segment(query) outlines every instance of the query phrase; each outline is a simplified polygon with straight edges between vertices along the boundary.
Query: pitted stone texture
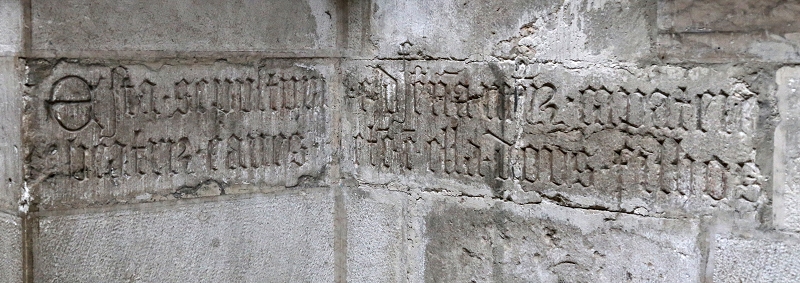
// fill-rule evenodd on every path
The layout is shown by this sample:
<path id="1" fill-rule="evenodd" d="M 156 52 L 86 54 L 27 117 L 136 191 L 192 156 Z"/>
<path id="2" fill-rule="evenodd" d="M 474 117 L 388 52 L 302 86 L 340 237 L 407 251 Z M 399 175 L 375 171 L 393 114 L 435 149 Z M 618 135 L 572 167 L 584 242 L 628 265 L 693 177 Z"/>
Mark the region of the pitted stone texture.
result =
<path id="1" fill-rule="evenodd" d="M 22 49 L 22 40 L 23 12 L 22 1 L 7 1 L 0 1 L 0 56 L 14 55 Z"/>
<path id="2" fill-rule="evenodd" d="M 458 201 L 430 198 L 430 210 L 425 218 L 425 278 L 427 282 L 674 282 L 700 282 L 701 250 L 695 244 L 699 232 L 698 223 L 692 220 L 670 220 L 566 208 L 547 203 L 532 205 L 520 205 L 501 201 L 487 202 L 480 199 L 462 199 Z"/>
<path id="3" fill-rule="evenodd" d="M 61 207 L 225 194 L 228 186 L 242 184 L 282 187 L 316 183 L 324 176 L 329 156 L 325 102 L 327 95 L 326 81 L 332 69 L 324 65 L 294 61 L 264 61 L 245 65 L 220 63 L 185 65 L 164 65 L 154 69 L 143 65 L 103 65 L 60 62 L 47 71 L 30 71 L 27 82 L 33 86 L 26 89 L 23 133 L 26 182 L 35 193 L 39 208 Z"/>
<path id="4" fill-rule="evenodd" d="M 406 225 L 405 208 L 407 201 L 407 195 L 402 192 L 394 192 L 381 189 L 355 188 L 348 191 L 346 195 L 347 227 L 347 282 L 405 282 L 406 274 L 406 247 L 412 244 L 405 236 Z"/>
<path id="5" fill-rule="evenodd" d="M 723 235 L 717 235 L 709 259 L 709 266 L 713 275 L 713 282 L 796 282 L 800 274 L 800 242 L 796 239 L 784 236 L 773 235 L 773 238 L 753 238 L 731 237 Z"/>
<path id="6" fill-rule="evenodd" d="M 800 4 L 793 1 L 769 0 L 682 0 L 678 1 L 668 0 L 658 0 L 658 33 L 657 42 L 659 56 L 669 62 L 695 61 L 702 62 L 757 61 L 784 62 L 800 62 L 800 27 L 795 19 L 800 15 Z"/>
<path id="7" fill-rule="evenodd" d="M 613 61 L 637 60 L 648 55 L 651 41 L 649 30 L 655 23 L 655 2 L 649 1 L 441 1 L 383 1 L 373 1 L 372 27 L 370 37 L 379 57 L 448 58 L 484 60 L 491 57 L 514 58 L 519 56 L 544 60 Z"/>
<path id="8" fill-rule="evenodd" d="M 334 263 L 333 240 L 333 194 L 328 190 L 309 190 L 300 192 L 207 202 L 188 202 L 159 207 L 141 207 L 105 212 L 73 214 L 55 213 L 40 216 L 38 232 L 34 239 L 34 282 L 177 282 L 181 281 L 202 282 L 333 282 Z"/>
<path id="9" fill-rule="evenodd" d="M 472 63 L 445 61 L 379 61 L 353 63 L 348 69 L 344 102 L 342 171 L 355 174 L 360 181 L 376 184 L 398 182 L 430 191 L 455 191 L 468 195 L 507 198 L 519 203 L 536 203 L 541 196 L 568 206 L 605 209 L 648 215 L 698 215 L 726 209 L 753 214 L 764 199 L 761 190 L 763 178 L 755 162 L 758 137 L 756 130 L 760 113 L 757 93 L 736 76 L 737 69 L 716 70 L 703 68 L 687 69 L 657 66 L 642 69 L 591 67 L 575 70 L 552 64 L 526 64 L 522 62 Z"/>
<path id="10" fill-rule="evenodd" d="M 23 188 L 22 169 L 22 161 L 20 131 L 22 100 L 20 94 L 20 77 L 16 65 L 17 59 L 10 57 L 0 57 L 0 114 L 0 160 L 0 211 L 15 213 L 19 210 L 20 200 Z"/>
<path id="11" fill-rule="evenodd" d="M 339 16 L 334 1 L 318 0 L 290 1 L 232 1 L 218 2 L 173 0 L 169 1 L 150 1 L 112 2 L 91 0 L 47 1 L 33 0 L 31 4 L 32 22 L 32 49 L 55 52 L 68 51 L 149 51 L 297 51 L 335 48 Z"/>
<path id="12" fill-rule="evenodd" d="M 797 90 L 800 85 L 800 68 L 785 67 L 777 71 L 776 82 L 778 86 L 777 97 L 777 104 L 781 119 L 775 131 L 774 166 L 774 185 L 773 208 L 777 227 L 785 230 L 800 231 L 800 170 L 800 146 L 800 106 L 800 94 Z"/>
<path id="13" fill-rule="evenodd" d="M 0 213 L 0 283 L 13 283 L 22 282 L 23 278 L 23 251 L 22 247 L 23 239 L 21 224 L 22 220 L 18 217 L 9 215 L 4 213 Z"/>

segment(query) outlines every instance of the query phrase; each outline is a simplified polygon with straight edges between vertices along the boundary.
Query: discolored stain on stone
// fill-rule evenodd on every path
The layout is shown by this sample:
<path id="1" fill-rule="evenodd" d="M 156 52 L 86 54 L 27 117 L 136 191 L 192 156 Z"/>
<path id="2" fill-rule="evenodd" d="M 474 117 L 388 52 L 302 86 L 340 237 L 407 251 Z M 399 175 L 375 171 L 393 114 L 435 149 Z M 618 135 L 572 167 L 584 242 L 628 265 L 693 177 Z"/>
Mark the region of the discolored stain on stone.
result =
<path id="1" fill-rule="evenodd" d="M 426 227 L 425 240 L 425 282 L 603 282 L 626 278 L 634 281 L 691 282 L 699 279 L 693 270 L 699 267 L 699 249 L 693 241 L 698 234 L 697 222 L 689 220 L 649 220 L 636 216 L 625 216 L 619 217 L 607 212 L 576 212 L 550 205 L 524 207 L 513 204 L 498 202 L 479 207 L 454 201 L 439 200 L 431 202 L 431 210 L 425 218 Z M 671 268 L 663 264 L 668 261 Z"/>

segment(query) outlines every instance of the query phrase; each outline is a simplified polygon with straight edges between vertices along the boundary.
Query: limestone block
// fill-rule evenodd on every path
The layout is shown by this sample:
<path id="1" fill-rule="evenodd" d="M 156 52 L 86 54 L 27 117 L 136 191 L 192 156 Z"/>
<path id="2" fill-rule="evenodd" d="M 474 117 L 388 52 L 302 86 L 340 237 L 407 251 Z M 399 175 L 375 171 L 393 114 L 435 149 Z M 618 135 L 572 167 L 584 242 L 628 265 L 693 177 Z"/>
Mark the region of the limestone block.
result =
<path id="1" fill-rule="evenodd" d="M 329 49 L 335 48 L 339 16 L 334 1 L 316 0 L 292 1 L 226 1 L 220 2 L 175 0 L 169 1 L 140 1 L 114 2 L 91 0 L 47 1 L 35 0 L 31 2 L 32 26 L 32 47 L 34 51 L 43 51 L 53 55 L 65 51 L 222 51 L 295 51 Z"/>
<path id="2" fill-rule="evenodd" d="M 443 200 L 430 197 L 430 210 L 425 218 L 425 282 L 699 282 L 701 274 L 701 249 L 697 246 L 698 224 L 695 220 L 676 220 L 645 217 L 561 207 L 548 202 L 535 205 L 522 205 L 498 201 L 488 203 L 480 199 Z"/>
<path id="3" fill-rule="evenodd" d="M 401 192 L 392 192 L 380 189 L 354 188 L 345 193 L 347 217 L 347 282 L 405 282 L 406 274 L 406 246 L 411 244 L 405 237 L 406 218 L 404 211 L 407 195 Z"/>
<path id="4" fill-rule="evenodd" d="M 690 33 L 662 33 L 657 36 L 659 57 L 670 63 L 690 62 L 723 63 L 745 61 L 788 62 L 796 62 L 800 61 L 798 45 L 800 41 L 800 33 L 795 33 L 780 35 L 765 33 Z"/>
<path id="5" fill-rule="evenodd" d="M 800 12 L 800 4 L 792 1 L 769 0 L 765 1 L 755 0 L 721 0 L 682 1 L 658 0 L 658 25 L 659 35 L 656 40 L 659 56 L 669 62 L 693 61 L 705 62 L 756 61 L 783 62 L 800 62 L 797 45 L 800 41 L 800 27 L 796 20 Z"/>
<path id="6" fill-rule="evenodd" d="M 21 219 L 15 215 L 11 215 L 4 213 L 0 213 L 0 283 L 12 283 L 23 282 L 23 251 L 22 247 L 23 239 L 21 224 Z"/>
<path id="7" fill-rule="evenodd" d="M 520 203 L 535 203 L 541 197 L 572 207 L 597 208 L 648 215 L 700 215 L 722 210 L 735 210 L 753 214 L 764 200 L 760 187 L 764 179 L 756 161 L 759 114 L 758 91 L 737 78 L 737 69 L 682 68 L 663 66 L 624 69 L 592 66 L 576 70 L 553 64 L 527 64 L 523 62 L 469 63 L 446 61 L 379 61 L 367 63 L 356 62 L 348 67 L 342 127 L 342 171 L 351 173 L 362 181 L 375 184 L 399 183 L 429 191 L 454 191 L 465 195 L 504 198 Z"/>
<path id="8" fill-rule="evenodd" d="M 266 61 L 243 64 L 217 63 L 160 66 L 68 63 L 63 61 L 56 63 L 33 61 L 29 63 L 25 101 L 22 157 L 26 155 L 25 176 L 27 184 L 35 193 L 39 208 L 74 207 L 85 205 L 149 201 L 231 193 L 239 189 L 230 186 L 252 184 L 264 187 L 291 187 L 300 184 L 319 183 L 324 176 L 329 156 L 326 113 L 327 83 L 332 68 L 325 65 L 294 61 Z"/>
<path id="9" fill-rule="evenodd" d="M 377 57 L 444 58 L 483 60 L 490 58 L 513 58 L 520 57 L 559 61 L 626 61 L 637 60 L 649 55 L 651 38 L 650 31 L 655 23 L 655 2 L 647 1 L 459 1 L 452 0 L 442 1 L 391 1 L 381 0 L 372 2 L 372 26 L 369 33 L 370 46 L 374 46 Z"/>
<path id="10" fill-rule="evenodd" d="M 708 267 L 713 277 L 713 282 L 796 282 L 800 274 L 800 254 L 798 250 L 800 243 L 795 239 L 778 235 L 755 237 L 737 237 L 725 235 L 716 235 L 714 244 L 710 254 Z"/>
<path id="11" fill-rule="evenodd" d="M 22 24 L 23 20 L 22 15 L 23 11 L 22 6 L 22 1 L 6 0 L 0 2 L 0 56 L 5 56 L 14 55 L 22 49 Z"/>
<path id="12" fill-rule="evenodd" d="M 183 201 L 166 205 L 148 204 L 105 211 L 87 211 L 40 213 L 38 230 L 34 239 L 34 282 L 259 282 L 333 282 L 334 270 L 333 195 L 330 190 L 310 189 L 298 192 L 226 199 L 214 202 Z"/>
<path id="13" fill-rule="evenodd" d="M 0 210 L 14 214 L 19 210 L 19 203 L 23 189 L 21 145 L 20 134 L 21 112 L 22 99 L 20 93 L 20 77 L 17 68 L 17 59 L 10 57 L 0 57 L 0 114 L 0 160 Z"/>
<path id="14" fill-rule="evenodd" d="M 776 75 L 778 107 L 781 120 L 775 131 L 774 138 L 775 142 L 774 159 L 774 175 L 773 182 L 774 186 L 773 207 L 776 226 L 781 229 L 795 231 L 800 231 L 800 171 L 800 145 L 800 106 L 800 94 L 797 90 L 800 85 L 800 68 L 785 67 L 778 70 Z"/>
<path id="15" fill-rule="evenodd" d="M 800 30 L 800 25 L 796 22 L 795 17 L 800 10 L 800 4 L 796 3 L 776 0 L 766 0 L 762 1 L 748 0 L 683 0 L 673 1 L 659 0 L 659 28 L 663 30 L 671 30 L 675 32 L 707 32 L 711 31 L 726 32 L 737 32 L 757 30 L 766 30 L 777 33 L 790 32 Z"/>

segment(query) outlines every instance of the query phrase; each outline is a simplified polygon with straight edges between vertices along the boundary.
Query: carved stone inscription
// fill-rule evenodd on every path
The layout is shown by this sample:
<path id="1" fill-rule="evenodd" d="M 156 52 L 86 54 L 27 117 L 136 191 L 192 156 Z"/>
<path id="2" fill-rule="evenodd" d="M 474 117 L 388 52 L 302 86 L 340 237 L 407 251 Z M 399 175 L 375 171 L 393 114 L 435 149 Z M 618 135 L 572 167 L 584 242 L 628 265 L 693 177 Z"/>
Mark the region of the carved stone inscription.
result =
<path id="1" fill-rule="evenodd" d="M 348 78 L 345 107 L 350 115 L 344 137 L 353 141 L 345 155 L 355 165 L 351 168 L 364 179 L 381 182 L 399 179 L 446 189 L 455 183 L 485 184 L 494 196 L 502 196 L 503 191 L 519 189 L 572 205 L 618 209 L 624 211 L 644 210 L 659 214 L 669 208 L 692 212 L 702 211 L 723 203 L 748 206 L 760 198 L 762 178 L 755 159 L 753 139 L 759 110 L 756 95 L 740 83 L 710 71 L 673 69 L 640 70 L 633 72 L 615 69 L 588 70 L 580 73 L 545 65 L 505 64 L 471 64 L 411 61 L 402 63 L 387 62 L 366 66 L 353 66 L 353 76 Z"/>
<path id="2" fill-rule="evenodd" d="M 318 162 L 324 154 L 321 146 L 327 140 L 323 107 L 325 92 L 325 80 L 316 70 L 291 65 L 278 67 L 218 64 L 203 66 L 164 66 L 155 71 L 143 66 L 89 66 L 74 64 L 58 64 L 50 76 L 31 88 L 27 96 L 25 109 L 26 177 L 29 186 L 34 186 L 44 204 L 54 201 L 67 204 L 79 200 L 109 201 L 119 197 L 139 196 L 145 193 L 168 193 L 184 186 L 192 186 L 208 180 L 231 184 L 255 183 L 268 185 L 293 186 L 302 175 L 317 176 L 324 163 Z"/>

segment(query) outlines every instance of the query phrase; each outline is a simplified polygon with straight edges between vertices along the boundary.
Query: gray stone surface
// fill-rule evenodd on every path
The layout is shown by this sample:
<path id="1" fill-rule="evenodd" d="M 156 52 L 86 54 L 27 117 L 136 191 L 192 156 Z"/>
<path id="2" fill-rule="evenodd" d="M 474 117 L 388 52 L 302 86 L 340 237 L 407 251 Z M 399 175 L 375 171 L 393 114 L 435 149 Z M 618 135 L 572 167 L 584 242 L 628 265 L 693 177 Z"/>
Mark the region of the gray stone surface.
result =
<path id="1" fill-rule="evenodd" d="M 407 194 L 379 189 L 360 188 L 351 190 L 346 194 L 347 228 L 347 282 L 405 282 L 406 274 L 406 247 L 409 243 L 405 235 L 407 221 L 405 210 L 407 203 Z"/>
<path id="2" fill-rule="evenodd" d="M 508 202 L 486 200 L 479 198 L 446 198 L 422 195 L 423 199 L 428 200 L 429 212 L 424 216 L 425 230 L 423 237 L 425 245 L 425 282 L 699 282 L 701 275 L 701 247 L 697 246 L 699 231 L 699 221 L 662 219 L 595 211 L 566 208 L 547 202 L 537 205 L 520 205 Z"/>
<path id="3" fill-rule="evenodd" d="M 20 135 L 21 111 L 22 100 L 18 94 L 20 84 L 17 60 L 13 57 L 0 57 L 0 114 L 0 160 L 0 211 L 13 213 L 17 212 L 22 191 L 23 184 Z"/>
<path id="4" fill-rule="evenodd" d="M 769 0 L 682 0 L 678 1 L 666 0 L 658 0 L 658 29 L 659 35 L 656 40 L 659 56 L 669 62 L 695 61 L 703 62 L 758 61 L 785 62 L 800 62 L 800 27 L 796 20 L 800 12 L 800 4 L 793 1 Z"/>
<path id="5" fill-rule="evenodd" d="M 524 203 L 535 202 L 541 196 L 569 206 L 595 208 L 649 215 L 700 215 L 722 210 L 754 213 L 765 199 L 761 191 L 762 175 L 756 160 L 759 139 L 756 133 L 760 114 L 759 93 L 742 80 L 744 70 L 654 66 L 646 68 L 608 68 L 591 66 L 575 70 L 555 64 L 473 63 L 438 61 L 372 61 L 354 63 L 348 70 L 346 97 L 344 103 L 342 170 L 353 174 L 362 181 L 379 184 L 398 182 L 428 190 L 452 190 L 466 194 L 505 198 Z"/>
<path id="6" fill-rule="evenodd" d="M 32 50 L 57 54 L 62 51 L 142 51 L 146 50 L 167 51 L 294 51 L 329 49 L 336 48 L 338 20 L 340 16 L 334 1 L 317 0 L 291 1 L 226 1 L 220 2 L 198 1 L 135 1 L 113 2 L 90 0 L 49 1 L 33 0 L 31 6 Z"/>
<path id="7" fill-rule="evenodd" d="M 300 182 L 313 183 L 324 176 L 328 152 L 325 108 L 326 82 L 330 68 L 326 66 L 284 61 L 268 61 L 246 65 L 219 63 L 162 66 L 77 64 L 60 62 L 52 66 L 38 66 L 50 63 L 30 62 L 25 101 L 25 147 L 23 155 L 27 157 L 25 176 L 29 186 L 36 191 L 39 208 L 66 207 L 96 203 L 142 201 L 188 197 L 205 194 L 224 194 L 227 185 L 256 184 L 264 186 L 295 186 Z M 203 189 L 205 183 L 218 187 L 214 193 Z"/>
<path id="8" fill-rule="evenodd" d="M 21 224 L 21 218 L 0 212 L 0 283 L 11 283 L 22 282 L 23 276 L 23 251 L 22 247 L 23 241 L 23 232 Z"/>
<path id="9" fill-rule="evenodd" d="M 799 48 L 798 5 L 791 1 L 755 0 L 430 1 L 410 0 L 192 1 L 0 0 L 0 61 L 0 211 L 7 212 L 0 221 L 0 280 L 35 282 L 629 282 L 730 282 L 791 281 L 795 272 L 800 229 L 800 148 L 800 110 L 795 91 L 800 87 Z"/>
<path id="10" fill-rule="evenodd" d="M 711 272 L 713 282 L 796 282 L 800 274 L 800 254 L 798 250 L 800 243 L 796 238 L 781 235 L 740 237 L 725 235 L 716 235 L 709 259 L 709 268 Z"/>
<path id="11" fill-rule="evenodd" d="M 650 29 L 655 23 L 655 1 L 453 1 L 373 1 L 372 24 L 368 39 L 378 57 L 447 58 L 483 60 L 490 58 L 513 58 L 519 56 L 526 56 L 544 60 L 567 61 L 618 61 L 637 60 L 649 54 L 651 38 Z"/>
<path id="12" fill-rule="evenodd" d="M 800 84 L 800 68 L 790 67 L 784 67 L 777 71 L 776 75 L 778 107 L 781 119 L 775 131 L 774 184 L 774 198 L 773 196 L 775 222 L 778 227 L 785 230 L 800 231 L 800 178 L 798 158 L 800 158 L 800 149 L 797 145 L 800 141 L 800 107 L 797 106 L 800 101 L 800 93 L 796 92 Z"/>
<path id="13" fill-rule="evenodd" d="M 310 189 L 275 194 L 227 199 L 210 202 L 185 201 L 164 206 L 136 206 L 100 212 L 64 213 L 39 214 L 39 226 L 34 239 L 34 282 L 266 282 L 334 282 L 333 221 L 334 199 L 330 189 Z"/>
<path id="14" fill-rule="evenodd" d="M 23 1 L 5 0 L 0 0 L 0 283 L 12 283 L 23 282 L 25 272 L 23 243 L 24 239 L 22 220 L 21 215 L 27 212 L 27 202 L 23 199 L 23 185 L 21 145 L 21 112 L 22 100 L 20 95 L 21 77 L 21 63 L 15 56 L 19 56 L 23 43 Z"/>
<path id="15" fill-rule="evenodd" d="M 0 1 L 0 56 L 14 55 L 22 49 L 22 41 L 23 9 L 21 1 L 9 0 Z"/>

